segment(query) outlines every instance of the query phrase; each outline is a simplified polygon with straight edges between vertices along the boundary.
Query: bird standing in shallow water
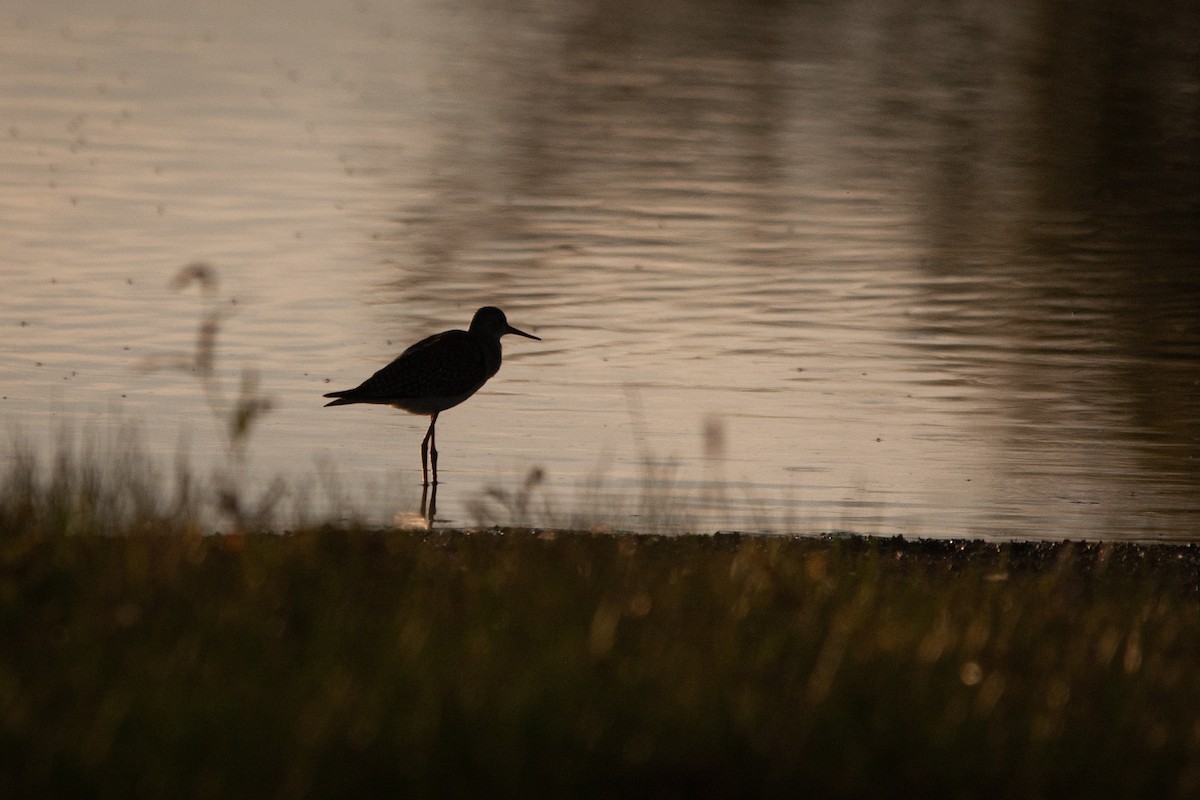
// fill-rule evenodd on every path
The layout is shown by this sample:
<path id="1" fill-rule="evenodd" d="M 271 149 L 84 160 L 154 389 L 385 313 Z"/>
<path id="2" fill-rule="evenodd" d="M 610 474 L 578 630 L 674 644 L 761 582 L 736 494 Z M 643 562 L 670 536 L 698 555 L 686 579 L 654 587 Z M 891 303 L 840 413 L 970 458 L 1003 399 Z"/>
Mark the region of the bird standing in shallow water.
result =
<path id="1" fill-rule="evenodd" d="M 476 311 L 468 331 L 452 330 L 433 335 L 409 347 L 394 360 L 356 388 L 328 393 L 325 397 L 337 398 L 325 406 L 365 403 L 389 405 L 411 413 L 431 416 L 431 423 L 421 445 L 423 486 L 430 485 L 428 462 L 431 453 L 433 484 L 437 485 L 437 453 L 435 441 L 435 427 L 439 413 L 467 400 L 499 370 L 502 356 L 500 342 L 502 335 L 513 334 L 541 341 L 539 337 L 511 327 L 501 309 L 488 306 Z"/>

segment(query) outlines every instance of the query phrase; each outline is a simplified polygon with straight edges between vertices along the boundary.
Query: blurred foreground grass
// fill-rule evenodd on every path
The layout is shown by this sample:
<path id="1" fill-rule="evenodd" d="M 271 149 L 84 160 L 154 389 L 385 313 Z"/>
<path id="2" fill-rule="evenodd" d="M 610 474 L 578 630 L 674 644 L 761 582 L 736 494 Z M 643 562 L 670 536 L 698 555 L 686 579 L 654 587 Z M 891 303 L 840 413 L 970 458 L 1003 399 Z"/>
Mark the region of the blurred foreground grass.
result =
<path id="1" fill-rule="evenodd" d="M 284 535 L 73 536 L 0 530 L 0 782 L 7 797 L 630 797 L 838 796 L 1195 797 L 1200 791 L 1200 553 L 1196 547 L 1119 544 L 995 544 L 891 539 L 604 535 L 502 531 L 421 533 L 320 529 Z"/>

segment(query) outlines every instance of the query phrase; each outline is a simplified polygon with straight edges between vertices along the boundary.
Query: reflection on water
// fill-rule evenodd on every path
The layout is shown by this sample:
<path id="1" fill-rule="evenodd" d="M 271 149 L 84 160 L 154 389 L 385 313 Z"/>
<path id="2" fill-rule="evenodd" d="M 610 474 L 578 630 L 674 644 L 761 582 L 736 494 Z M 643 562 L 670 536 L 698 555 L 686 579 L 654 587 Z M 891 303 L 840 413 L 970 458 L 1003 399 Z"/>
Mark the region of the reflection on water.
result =
<path id="1" fill-rule="evenodd" d="M 418 506 L 419 477 L 411 469 L 425 425 L 417 417 L 321 413 L 321 397 L 433 331 L 466 325 L 474 308 L 495 303 L 545 341 L 507 354 L 504 370 L 471 402 L 444 415 L 440 520 L 469 524 L 475 507 L 506 514 L 530 466 L 544 468 L 542 491 L 562 511 L 592 502 L 624 528 L 654 525 L 640 488 L 664 479 L 707 526 L 945 535 L 1078 536 L 1191 536 L 1198 529 L 1200 332 L 1200 9 L 1184 4 L 1021 2 L 986 8 L 886 3 L 727 2 L 411 3 L 398 7 L 326 0 L 225 11 L 112 0 L 83 7 L 27 2 L 0 21 L 0 47 L 10 65 L 0 76 L 0 250 L 4 257 L 0 410 L 7 425 L 36 432 L 117 413 L 141 422 L 166 455 L 185 437 L 200 460 L 218 448 L 200 400 L 184 381 L 133 370 L 148 351 L 190 348 L 196 299 L 163 288 L 178 266 L 199 258 L 217 264 L 234 295 L 219 353 L 231 381 L 244 364 L 256 365 L 277 409 L 262 421 L 252 453 L 257 474 L 304 473 L 320 460 L 378 521 Z"/>

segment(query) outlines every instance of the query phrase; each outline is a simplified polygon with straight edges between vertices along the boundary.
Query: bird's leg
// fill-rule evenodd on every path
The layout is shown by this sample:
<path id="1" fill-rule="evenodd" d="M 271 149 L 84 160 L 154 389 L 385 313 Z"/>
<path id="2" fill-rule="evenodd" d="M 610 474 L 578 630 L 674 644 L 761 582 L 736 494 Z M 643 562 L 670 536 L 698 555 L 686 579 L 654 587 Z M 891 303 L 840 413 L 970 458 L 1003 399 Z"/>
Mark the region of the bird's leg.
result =
<path id="1" fill-rule="evenodd" d="M 438 453 L 436 449 L 436 435 L 433 427 L 436 422 L 437 414 L 434 414 L 430 429 L 430 451 L 433 477 L 432 482 L 435 487 L 438 483 L 437 470 Z"/>
<path id="2" fill-rule="evenodd" d="M 434 441 L 434 433 L 437 417 L 437 413 L 433 413 L 430 426 L 422 442 L 421 448 L 423 479 L 423 486 L 428 486 L 430 482 L 428 474 L 428 455 L 432 445 L 432 450 L 433 472 L 434 476 L 433 483 L 437 483 L 436 471 L 437 457 L 436 447 Z"/>
<path id="3" fill-rule="evenodd" d="M 427 457 L 427 446 L 425 441 L 423 439 L 421 450 L 422 469 L 423 481 L 422 486 L 426 488 L 429 484 L 428 478 Z"/>
<path id="4" fill-rule="evenodd" d="M 423 487 L 429 486 L 428 471 L 428 443 L 433 430 L 433 422 L 431 419 L 431 425 L 421 443 L 421 457 L 422 465 Z"/>

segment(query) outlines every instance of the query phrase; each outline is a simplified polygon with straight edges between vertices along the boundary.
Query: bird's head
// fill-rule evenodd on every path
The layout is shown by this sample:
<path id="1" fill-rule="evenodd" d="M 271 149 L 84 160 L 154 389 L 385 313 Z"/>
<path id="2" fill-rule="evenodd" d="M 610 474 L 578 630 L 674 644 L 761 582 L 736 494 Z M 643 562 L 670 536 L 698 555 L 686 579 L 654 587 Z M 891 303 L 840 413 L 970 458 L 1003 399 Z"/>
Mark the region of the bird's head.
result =
<path id="1" fill-rule="evenodd" d="M 540 341 L 540 338 L 511 326 L 502 310 L 496 307 L 486 306 L 477 310 L 470 325 L 470 332 L 475 333 L 482 333 L 498 339 L 507 334 L 513 334 Z"/>

